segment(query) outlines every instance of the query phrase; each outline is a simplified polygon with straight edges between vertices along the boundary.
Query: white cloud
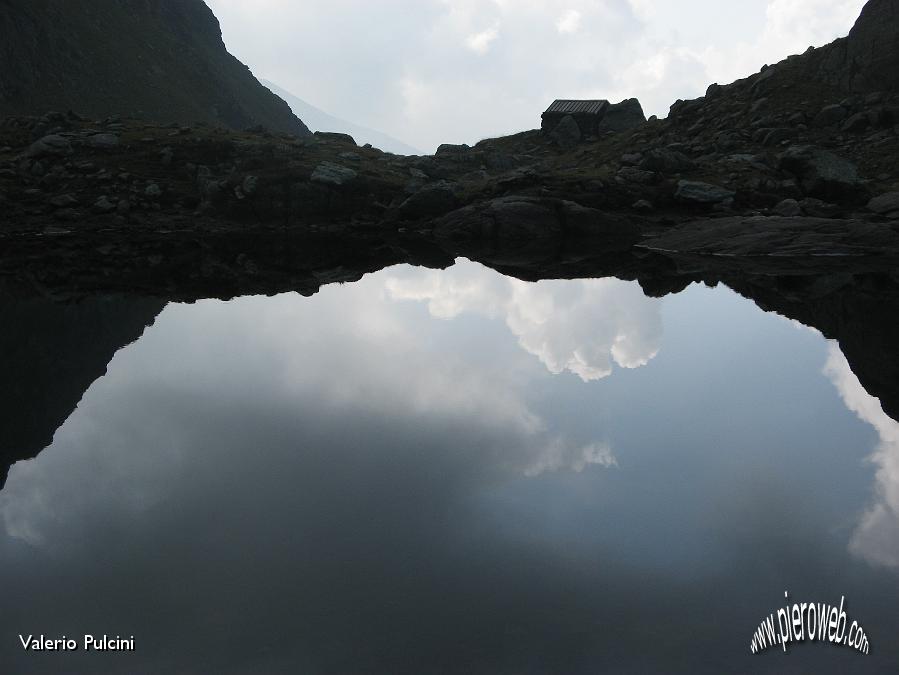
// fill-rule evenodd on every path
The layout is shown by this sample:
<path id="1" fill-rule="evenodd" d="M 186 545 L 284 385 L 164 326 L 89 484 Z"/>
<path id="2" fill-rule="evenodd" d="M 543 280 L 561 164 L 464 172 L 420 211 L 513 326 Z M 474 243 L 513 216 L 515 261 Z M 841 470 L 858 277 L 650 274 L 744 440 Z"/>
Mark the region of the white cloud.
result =
<path id="1" fill-rule="evenodd" d="M 899 568 L 899 424 L 884 413 L 879 401 L 864 390 L 836 343 L 832 342 L 825 371 L 836 387 L 848 408 L 857 414 L 859 418 L 873 426 L 879 437 L 879 443 L 870 460 L 876 467 L 876 496 L 874 501 L 864 513 L 851 539 L 850 548 L 853 553 L 874 564 L 895 568 Z"/>
<path id="2" fill-rule="evenodd" d="M 570 446 L 560 442 L 556 442 L 548 446 L 544 452 L 529 466 L 525 470 L 525 475 L 533 477 L 549 472 L 564 470 L 569 470 L 579 473 L 591 466 L 596 466 L 606 468 L 617 467 L 618 463 L 610 447 L 604 443 L 594 443 L 579 448 Z"/>
<path id="3" fill-rule="evenodd" d="M 662 330 L 659 300 L 646 297 L 635 284 L 614 279 L 599 279 L 529 283 L 501 276 L 475 263 L 460 261 L 452 268 L 443 272 L 434 271 L 418 274 L 411 278 L 389 278 L 385 287 L 394 299 L 426 301 L 432 316 L 446 319 L 470 312 L 503 319 L 523 349 L 537 357 L 551 373 L 557 374 L 568 371 L 589 382 L 611 375 L 613 363 L 625 368 L 635 368 L 645 365 L 659 352 Z"/>
<path id="4" fill-rule="evenodd" d="M 564 34 L 570 34 L 575 33 L 580 29 L 581 17 L 581 13 L 576 10 L 572 9 L 567 11 L 556 21 L 556 26 L 559 33 Z"/>
<path id="5" fill-rule="evenodd" d="M 499 29 L 495 26 L 471 35 L 466 40 L 466 45 L 473 51 L 481 55 L 486 54 L 489 50 L 491 44 L 499 37 Z"/>

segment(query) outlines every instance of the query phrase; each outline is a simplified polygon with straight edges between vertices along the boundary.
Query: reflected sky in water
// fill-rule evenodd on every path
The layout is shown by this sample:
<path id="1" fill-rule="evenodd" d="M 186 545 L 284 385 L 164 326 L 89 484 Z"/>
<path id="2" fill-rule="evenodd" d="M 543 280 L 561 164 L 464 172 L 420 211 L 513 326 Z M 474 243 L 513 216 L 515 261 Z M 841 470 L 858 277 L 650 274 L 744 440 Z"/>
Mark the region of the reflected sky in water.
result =
<path id="1" fill-rule="evenodd" d="M 0 498 L 0 566 L 4 580 L 1 657 L 17 673 L 709 673 L 896 672 L 899 586 L 899 427 L 859 385 L 838 349 L 814 331 L 759 309 L 725 288 L 692 287 L 674 297 L 647 299 L 635 283 L 612 280 L 520 282 L 462 260 L 448 271 L 392 267 L 351 285 L 327 287 L 311 299 L 292 295 L 168 306 L 138 342 L 120 351 L 40 457 L 14 466 Z M 869 636 L 871 655 L 815 644 L 750 656 L 749 641 L 761 618 L 782 606 L 785 589 L 798 601 L 846 602 Z M 25 654 L 18 645 L 18 633 L 78 636 L 86 632 L 135 635 L 135 654 Z"/>

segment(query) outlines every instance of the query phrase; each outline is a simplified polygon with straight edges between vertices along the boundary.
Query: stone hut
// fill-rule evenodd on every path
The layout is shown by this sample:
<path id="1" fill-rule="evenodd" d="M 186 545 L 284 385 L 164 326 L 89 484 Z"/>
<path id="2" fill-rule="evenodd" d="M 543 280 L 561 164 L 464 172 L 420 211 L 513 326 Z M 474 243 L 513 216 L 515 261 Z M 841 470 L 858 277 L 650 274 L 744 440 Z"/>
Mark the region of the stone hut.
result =
<path id="1" fill-rule="evenodd" d="M 556 128 L 563 118 L 570 115 L 576 121 L 581 132 L 582 136 L 596 136 L 598 132 L 598 127 L 609 105 L 608 100 L 555 100 L 542 115 L 541 130 L 545 132 L 549 132 Z"/>
<path id="2" fill-rule="evenodd" d="M 642 107 L 637 99 L 628 99 L 616 104 L 611 104 L 606 100 L 555 100 L 542 115 L 541 130 L 546 133 L 553 131 L 565 117 L 571 116 L 577 124 L 582 137 L 595 137 L 603 133 L 624 131 L 638 126 L 646 121 Z"/>

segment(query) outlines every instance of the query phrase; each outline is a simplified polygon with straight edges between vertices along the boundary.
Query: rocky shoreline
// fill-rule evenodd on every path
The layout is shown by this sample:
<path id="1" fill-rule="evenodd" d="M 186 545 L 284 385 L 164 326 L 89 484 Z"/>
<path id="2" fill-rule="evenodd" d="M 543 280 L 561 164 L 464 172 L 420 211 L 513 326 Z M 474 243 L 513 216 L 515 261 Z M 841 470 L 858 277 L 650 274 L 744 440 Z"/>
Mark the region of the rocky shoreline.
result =
<path id="1" fill-rule="evenodd" d="M 358 145 L 347 135 L 320 133 L 303 137 L 257 129 L 234 131 L 207 125 L 156 124 L 134 119 L 87 120 L 71 112 L 0 120 L 0 300 L 9 307 L 35 301 L 51 314 L 68 302 L 92 303 L 98 298 L 139 300 L 156 309 L 166 302 L 290 292 L 312 295 L 324 284 L 357 280 L 364 274 L 398 263 L 446 268 L 460 255 L 521 279 L 613 277 L 638 281 L 648 295 L 663 296 L 695 282 L 726 284 L 769 310 L 795 318 L 837 340 L 861 382 L 899 420 L 899 356 L 896 352 L 899 268 L 899 0 L 870 0 L 849 37 L 793 57 L 729 85 L 711 85 L 703 98 L 675 103 L 668 118 L 584 138 L 575 125 L 482 141 L 474 146 L 442 146 L 434 156 L 398 156 Z M 129 318 L 129 334 L 156 314 Z M 27 332 L 30 313 L 14 315 Z M 71 401 L 54 406 L 62 420 Z M 41 448 L 19 443 L 26 455 Z"/>
<path id="2" fill-rule="evenodd" d="M 392 247 L 394 257 L 409 259 L 406 249 L 429 249 L 450 260 L 492 242 L 511 250 L 554 251 L 562 238 L 591 240 L 593 247 L 630 248 L 670 255 L 732 257 L 769 266 L 771 258 L 795 257 L 820 268 L 823 258 L 871 258 L 871 264 L 890 270 L 899 248 L 899 88 L 883 65 L 896 57 L 895 0 L 871 0 L 848 38 L 785 60 L 731 85 L 711 85 L 705 97 L 673 104 L 669 117 L 584 139 L 574 123 L 480 142 L 474 146 L 441 146 L 433 156 L 400 156 L 357 145 L 348 135 L 322 133 L 301 137 L 257 128 L 241 132 L 205 125 L 160 125 L 132 119 L 86 120 L 72 113 L 49 113 L 41 117 L 10 117 L 0 122 L 0 272 L 3 285 L 66 296 L 128 290 L 170 298 L 173 278 L 215 278 L 215 267 L 253 276 L 281 264 L 277 241 L 344 239 L 348 263 Z M 190 252 L 193 245 L 211 252 L 208 259 Z"/>

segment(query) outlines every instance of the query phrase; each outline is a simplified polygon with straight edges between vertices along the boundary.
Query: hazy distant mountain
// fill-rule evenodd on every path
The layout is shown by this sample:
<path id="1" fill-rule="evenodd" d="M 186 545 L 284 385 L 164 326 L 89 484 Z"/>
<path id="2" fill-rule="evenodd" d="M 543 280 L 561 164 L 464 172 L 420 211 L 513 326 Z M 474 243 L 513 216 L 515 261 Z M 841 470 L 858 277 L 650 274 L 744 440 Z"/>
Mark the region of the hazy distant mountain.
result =
<path id="1" fill-rule="evenodd" d="M 246 66 L 227 52 L 218 21 L 203 0 L 0 0 L 0 117 L 71 110 L 97 119 L 118 114 L 162 122 L 208 122 L 239 129 L 259 125 L 275 130 L 307 136 L 308 129 L 283 102 L 260 84 Z"/>
<path id="2" fill-rule="evenodd" d="M 329 131 L 349 134 L 361 145 L 368 143 L 384 151 L 406 155 L 421 155 L 423 152 L 388 135 L 341 119 L 331 115 L 319 109 L 264 78 L 261 82 L 273 92 L 287 102 L 295 114 L 302 119 L 312 131 Z"/>

